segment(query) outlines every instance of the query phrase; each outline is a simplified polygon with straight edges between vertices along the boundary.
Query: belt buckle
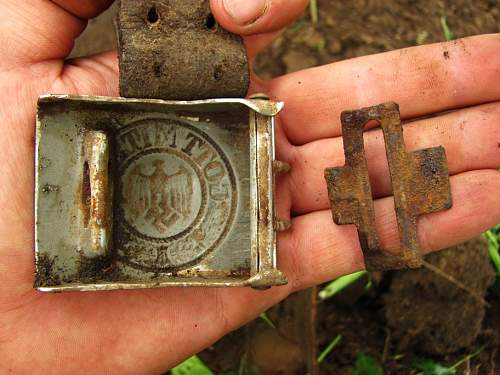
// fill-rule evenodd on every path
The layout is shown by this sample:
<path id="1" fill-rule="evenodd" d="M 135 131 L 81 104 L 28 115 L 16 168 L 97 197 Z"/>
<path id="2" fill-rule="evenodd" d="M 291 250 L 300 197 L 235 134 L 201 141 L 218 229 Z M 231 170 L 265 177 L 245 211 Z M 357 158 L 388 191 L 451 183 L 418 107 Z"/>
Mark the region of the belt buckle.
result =
<path id="1" fill-rule="evenodd" d="M 109 290 L 179 286 L 246 286 L 261 288 L 286 284 L 286 276 L 276 268 L 276 233 L 274 206 L 274 173 L 284 166 L 274 159 L 274 121 L 283 104 L 265 99 L 219 99 L 188 101 L 174 101 L 57 95 L 40 97 L 37 120 L 36 171 L 36 289 L 47 292 Z"/>

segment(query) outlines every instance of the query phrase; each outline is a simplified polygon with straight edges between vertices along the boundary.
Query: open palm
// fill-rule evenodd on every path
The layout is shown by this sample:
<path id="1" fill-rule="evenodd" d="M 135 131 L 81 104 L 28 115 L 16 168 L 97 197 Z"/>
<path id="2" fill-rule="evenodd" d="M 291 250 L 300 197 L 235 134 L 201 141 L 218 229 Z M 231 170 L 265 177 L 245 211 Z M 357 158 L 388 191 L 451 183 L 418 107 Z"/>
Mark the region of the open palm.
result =
<path id="1" fill-rule="evenodd" d="M 500 188 L 500 115 L 500 35 L 486 35 L 444 44 L 426 46 L 355 59 L 292 74 L 264 82 L 253 77 L 251 90 L 265 92 L 287 104 L 278 124 L 278 158 L 289 162 L 293 169 L 289 175 L 280 177 L 277 192 L 278 210 L 281 217 L 293 216 L 293 229 L 279 236 L 279 266 L 289 277 L 290 285 L 261 292 L 244 289 L 169 289 L 86 293 L 42 294 L 32 289 L 34 266 L 33 163 L 36 102 L 38 95 L 46 93 L 67 93 L 117 96 L 118 92 L 118 71 L 116 53 L 107 53 L 88 58 L 65 62 L 75 39 L 84 30 L 86 19 L 96 16 L 110 4 L 112 0 L 46 0 L 28 1 L 0 0 L 0 86 L 2 94 L 0 104 L 0 368 L 17 373 L 87 373 L 100 369 L 98 373 L 160 373 L 245 323 L 292 292 L 363 268 L 363 260 L 355 229 L 350 226 L 339 227 L 332 223 L 323 169 L 344 164 L 339 117 L 341 111 L 392 100 L 400 103 L 403 118 L 411 119 L 454 109 L 448 113 L 412 122 L 405 126 L 405 140 L 410 150 L 442 145 L 447 149 L 454 205 L 451 210 L 420 217 L 419 234 L 424 251 L 437 250 L 473 237 L 500 220 L 500 206 L 497 202 Z M 365 135 L 380 237 L 385 248 L 398 247 L 398 234 L 381 130 L 374 129 Z M 219 22 L 228 29 L 245 35 L 249 54 L 254 57 L 279 30 L 301 13 L 307 0 L 275 0 L 259 20 L 247 26 L 239 26 L 225 13 L 221 0 L 212 0 L 212 9 Z"/>

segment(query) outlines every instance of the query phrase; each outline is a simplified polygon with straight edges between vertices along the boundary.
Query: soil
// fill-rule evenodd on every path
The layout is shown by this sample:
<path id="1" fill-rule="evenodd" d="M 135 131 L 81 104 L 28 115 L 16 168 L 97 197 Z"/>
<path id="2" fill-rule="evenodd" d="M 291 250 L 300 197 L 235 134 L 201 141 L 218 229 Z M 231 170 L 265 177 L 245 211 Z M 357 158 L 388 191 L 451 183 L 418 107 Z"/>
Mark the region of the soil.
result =
<path id="1" fill-rule="evenodd" d="M 426 257 L 427 267 L 419 269 L 372 274 L 372 286 L 367 292 L 364 287 L 368 279 L 361 279 L 333 298 L 319 303 L 316 327 L 316 345 L 319 351 L 327 346 L 338 335 L 343 336 L 339 343 L 318 369 L 318 374 L 355 374 L 353 365 L 359 353 L 368 354 L 383 366 L 386 374 L 418 374 L 412 364 L 416 358 L 426 358 L 445 365 L 455 364 L 469 354 L 481 349 L 477 356 L 458 367 L 457 374 L 497 374 L 500 367 L 500 358 L 497 354 L 500 341 L 500 298 L 488 290 L 494 279 L 494 273 L 488 258 L 485 239 L 477 238 L 466 243 Z M 281 375 L 303 375 L 306 363 L 301 352 L 305 349 L 301 342 L 290 339 L 290 333 L 293 329 L 293 315 L 282 306 L 285 302 L 266 313 L 276 327 L 272 329 L 261 319 L 227 336 L 198 356 L 218 374 L 239 368 L 243 357 L 248 374 Z M 428 268 L 436 267 L 445 272 L 445 277 Z"/>
<path id="2" fill-rule="evenodd" d="M 454 279 L 446 279 L 427 267 L 414 271 L 404 271 L 396 273 L 391 282 L 391 286 L 384 299 L 385 305 L 385 318 L 392 337 L 398 344 L 398 352 L 413 347 L 426 354 L 441 355 L 453 353 L 472 344 L 480 332 L 486 305 L 484 298 L 488 287 L 494 283 L 495 275 L 485 249 L 487 245 L 485 240 L 478 238 L 448 251 L 429 255 L 427 261 Z M 457 285 L 453 280 L 458 280 L 463 285 Z M 460 287 L 465 285 L 470 293 Z"/>
<path id="3" fill-rule="evenodd" d="M 260 55 L 255 64 L 255 69 L 262 78 L 269 78 L 298 70 L 345 59 L 417 45 L 443 41 L 445 37 L 441 24 L 441 16 L 446 17 L 448 26 L 457 38 L 484 33 L 495 33 L 500 31 L 500 3 L 496 0 L 451 0 L 445 1 L 423 0 L 354 0 L 348 1 L 318 0 L 319 22 L 315 28 L 312 24 L 308 15 L 297 22 L 275 41 L 269 49 Z"/>
<path id="4" fill-rule="evenodd" d="M 382 363 L 386 374 L 417 374 L 417 370 L 410 368 L 414 357 L 431 358 L 439 363 L 451 365 L 481 347 L 481 353 L 457 368 L 457 374 L 500 374 L 500 357 L 497 353 L 500 340 L 500 295 L 487 288 L 493 279 L 484 242 L 478 239 L 461 246 L 426 258 L 430 265 L 442 270 L 449 276 L 445 278 L 427 269 L 372 274 L 373 286 L 368 292 L 363 291 L 363 280 L 332 299 L 319 304 L 317 327 L 317 348 L 324 348 L 340 333 L 343 338 L 318 369 L 320 374 L 354 374 L 353 364 L 359 352 L 367 353 Z M 310 67 L 358 56 L 382 52 L 404 47 L 441 41 L 445 39 L 441 23 L 442 17 L 446 17 L 449 28 L 458 37 L 487 33 L 500 32 L 500 2 L 496 0 L 354 0 L 348 1 L 318 0 L 319 22 L 313 26 L 308 13 L 285 31 L 255 61 L 254 68 L 263 79 Z M 304 361 L 300 362 L 296 343 L 290 342 L 279 329 L 274 331 L 260 321 L 229 335 L 199 355 L 217 373 L 237 369 L 244 358 L 249 359 L 266 374 L 303 374 Z M 102 17 L 91 22 L 91 26 L 78 41 L 72 56 L 80 56 L 113 48 L 116 42 L 111 22 L 117 9 L 113 8 Z M 280 321 L 288 319 L 285 313 L 273 321 L 280 327 Z M 449 281 L 450 276 L 459 283 Z M 461 288 L 462 283 L 468 290 Z"/>
<path id="5" fill-rule="evenodd" d="M 35 277 L 34 287 L 37 288 L 47 286 L 57 286 L 62 284 L 60 278 L 54 271 L 54 263 L 55 259 L 51 259 L 47 254 L 41 254 L 36 261 L 36 265 L 37 271 Z"/>
<path id="6" fill-rule="evenodd" d="M 358 353 L 363 352 L 372 356 L 384 365 L 387 374 L 410 374 L 418 372 L 411 368 L 412 361 L 417 357 L 431 358 L 443 364 L 451 364 L 484 345 L 483 356 L 473 359 L 471 367 L 481 365 L 481 374 L 496 373 L 486 371 L 491 365 L 492 357 L 495 353 L 499 336 L 492 325 L 482 323 L 485 311 L 492 312 L 500 307 L 499 300 L 485 294 L 495 278 L 489 261 L 484 240 L 480 238 L 429 256 L 425 260 L 472 289 L 466 292 L 452 280 L 446 279 L 427 268 L 386 273 L 378 284 L 354 303 L 347 303 L 338 297 L 320 304 L 319 347 L 327 345 L 333 335 L 342 334 L 343 340 L 327 359 L 322 369 L 326 373 L 352 374 L 352 366 Z M 484 304 L 487 299 L 488 309 Z"/>
<path id="7" fill-rule="evenodd" d="M 102 256 L 91 259 L 82 255 L 80 258 L 78 269 L 78 273 L 72 277 L 64 280 L 67 283 L 98 283 L 104 281 L 118 281 L 126 279 L 126 276 L 122 274 L 118 267 L 116 265 L 115 261 L 112 256 Z"/>

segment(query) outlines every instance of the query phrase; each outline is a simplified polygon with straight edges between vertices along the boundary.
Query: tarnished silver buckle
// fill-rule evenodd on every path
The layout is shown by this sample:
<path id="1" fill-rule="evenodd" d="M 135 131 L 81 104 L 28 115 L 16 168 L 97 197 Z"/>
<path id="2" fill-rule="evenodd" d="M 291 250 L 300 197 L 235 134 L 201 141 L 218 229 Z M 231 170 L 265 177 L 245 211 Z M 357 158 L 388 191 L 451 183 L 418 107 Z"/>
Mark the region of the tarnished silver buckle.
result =
<path id="1" fill-rule="evenodd" d="M 282 103 L 261 99 L 222 99 L 191 101 L 177 101 L 51 95 L 40 98 L 37 124 L 36 189 L 36 288 L 42 291 L 77 291 L 123 289 L 172 286 L 247 286 L 262 288 L 286 283 L 286 278 L 276 267 L 276 247 L 274 203 L 274 117 L 283 107 Z"/>

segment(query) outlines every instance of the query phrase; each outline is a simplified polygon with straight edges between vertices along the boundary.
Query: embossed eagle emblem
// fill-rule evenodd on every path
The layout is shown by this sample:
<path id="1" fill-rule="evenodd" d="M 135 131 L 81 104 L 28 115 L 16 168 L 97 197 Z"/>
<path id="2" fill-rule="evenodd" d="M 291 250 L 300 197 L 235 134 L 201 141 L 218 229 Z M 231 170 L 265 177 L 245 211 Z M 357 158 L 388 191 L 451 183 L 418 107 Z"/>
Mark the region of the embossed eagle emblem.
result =
<path id="1" fill-rule="evenodd" d="M 148 175 L 143 173 L 139 165 L 136 166 L 129 175 L 125 186 L 124 193 L 129 215 L 128 219 L 133 223 L 142 218 L 148 223 L 154 226 L 158 232 L 165 233 L 168 229 L 179 221 L 187 218 L 191 215 L 193 190 L 194 191 L 192 174 L 184 166 L 180 166 L 175 174 L 169 175 L 165 172 L 165 160 L 158 159 L 153 162 L 154 170 L 152 174 Z"/>

